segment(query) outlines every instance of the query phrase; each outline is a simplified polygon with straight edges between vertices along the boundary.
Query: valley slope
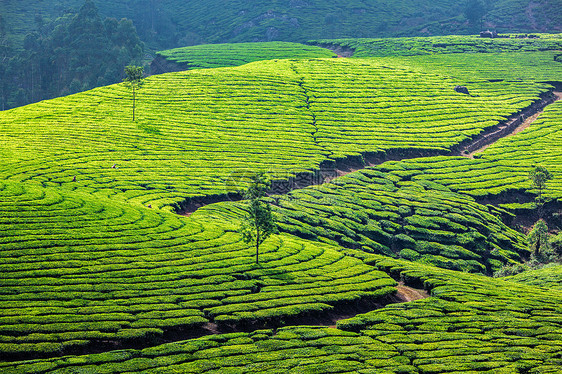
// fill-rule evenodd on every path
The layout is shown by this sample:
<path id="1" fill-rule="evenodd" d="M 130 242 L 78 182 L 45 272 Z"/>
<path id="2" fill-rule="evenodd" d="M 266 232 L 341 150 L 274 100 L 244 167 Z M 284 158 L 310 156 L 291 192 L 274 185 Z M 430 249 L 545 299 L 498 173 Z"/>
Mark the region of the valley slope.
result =
<path id="1" fill-rule="evenodd" d="M 148 77 L 138 94 L 138 121 L 131 121 L 131 92 L 121 83 L 0 113 L 0 356 L 2 373 L 130 372 L 253 373 L 257 372 L 504 373 L 556 373 L 562 365 L 561 294 L 556 274 L 544 282 L 538 272 L 502 280 L 487 276 L 502 266 L 524 262 L 531 254 L 522 233 L 507 225 L 522 214 L 533 218 L 532 189 L 526 174 L 539 162 L 554 173 L 546 192 L 554 205 L 562 198 L 560 161 L 561 101 L 549 104 L 530 127 L 516 135 L 500 140 L 473 158 L 456 156 L 465 144 L 546 98 L 552 98 L 562 77 L 562 64 L 555 59 L 556 51 L 337 59 L 331 57 L 258 61 L 235 67 L 193 70 Z M 257 171 L 265 171 L 276 188 L 268 198 L 281 229 L 261 246 L 261 264 L 255 264 L 255 247 L 243 241 L 238 229 L 247 204 L 236 201 Z M 397 295 L 404 285 L 428 292 L 427 298 L 406 302 Z M 191 206 L 200 207 L 188 217 L 179 215 Z M 455 92 L 456 85 L 464 85 L 470 94 Z M 339 321 L 330 327 L 321 326 L 327 319 Z"/>

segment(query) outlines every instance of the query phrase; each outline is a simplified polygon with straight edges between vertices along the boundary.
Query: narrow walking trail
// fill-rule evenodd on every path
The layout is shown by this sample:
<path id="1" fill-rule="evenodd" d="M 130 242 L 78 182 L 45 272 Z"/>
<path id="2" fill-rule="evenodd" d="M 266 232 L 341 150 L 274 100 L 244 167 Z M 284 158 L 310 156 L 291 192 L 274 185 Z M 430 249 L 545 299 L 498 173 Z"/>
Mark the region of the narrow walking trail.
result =
<path id="1" fill-rule="evenodd" d="M 252 332 L 257 330 L 270 328 L 275 330 L 280 327 L 305 325 L 306 326 L 316 326 L 332 328 L 337 328 L 337 321 L 348 319 L 356 316 L 362 314 L 383 308 L 388 305 L 410 302 L 427 298 L 431 296 L 426 290 L 420 289 L 405 285 L 401 280 L 396 287 L 397 291 L 394 295 L 376 301 L 365 299 L 348 305 L 342 304 L 335 306 L 333 310 L 329 312 L 316 315 L 302 316 L 297 318 L 286 320 L 283 324 L 278 321 L 274 321 L 242 325 L 220 325 L 214 322 L 209 322 L 203 325 L 199 329 L 186 331 L 177 330 L 167 332 L 163 338 L 162 343 L 166 343 L 201 337 L 211 335 L 240 332 Z"/>
<path id="2" fill-rule="evenodd" d="M 541 105 L 538 111 L 521 120 L 518 121 L 519 125 L 514 122 L 511 125 L 507 124 L 503 127 L 498 128 L 497 132 L 508 132 L 504 135 L 500 134 L 497 138 L 492 134 L 489 135 L 489 141 L 485 140 L 485 139 L 479 142 L 475 142 L 475 146 L 480 147 L 462 155 L 469 158 L 474 158 L 475 154 L 482 152 L 501 138 L 508 138 L 521 132 L 527 128 L 533 123 L 534 123 L 547 106 L 553 104 L 553 103 L 562 99 L 562 92 L 554 91 L 552 98 L 546 101 L 546 105 Z"/>

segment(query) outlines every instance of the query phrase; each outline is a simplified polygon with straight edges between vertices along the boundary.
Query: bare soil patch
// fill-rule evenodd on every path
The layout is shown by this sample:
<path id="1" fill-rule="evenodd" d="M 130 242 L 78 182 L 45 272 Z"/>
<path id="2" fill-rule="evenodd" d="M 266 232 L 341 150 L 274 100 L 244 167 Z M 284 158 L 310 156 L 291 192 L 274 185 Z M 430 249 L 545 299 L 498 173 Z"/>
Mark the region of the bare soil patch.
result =
<path id="1" fill-rule="evenodd" d="M 470 158 L 473 158 L 475 154 L 482 151 L 500 139 L 505 137 L 510 136 L 522 131 L 531 125 L 544 110 L 548 106 L 560 99 L 560 92 L 549 91 L 541 96 L 535 103 L 494 126 L 487 129 L 472 139 L 468 139 L 462 142 L 452 150 L 452 155 L 462 156 Z"/>

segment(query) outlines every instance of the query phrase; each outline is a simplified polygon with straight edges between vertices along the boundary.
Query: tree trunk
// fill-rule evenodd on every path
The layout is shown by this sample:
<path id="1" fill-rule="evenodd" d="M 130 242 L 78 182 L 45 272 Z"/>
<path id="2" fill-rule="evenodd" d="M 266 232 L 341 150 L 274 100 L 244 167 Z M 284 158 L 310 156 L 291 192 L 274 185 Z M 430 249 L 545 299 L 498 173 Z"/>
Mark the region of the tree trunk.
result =
<path id="1" fill-rule="evenodd" d="M 136 93 L 135 88 L 133 85 L 133 123 L 135 120 L 135 109 Z"/>
<path id="2" fill-rule="evenodd" d="M 257 229 L 256 232 L 257 232 L 256 239 L 256 264 L 259 264 L 259 242 L 260 236 L 259 229 Z"/>

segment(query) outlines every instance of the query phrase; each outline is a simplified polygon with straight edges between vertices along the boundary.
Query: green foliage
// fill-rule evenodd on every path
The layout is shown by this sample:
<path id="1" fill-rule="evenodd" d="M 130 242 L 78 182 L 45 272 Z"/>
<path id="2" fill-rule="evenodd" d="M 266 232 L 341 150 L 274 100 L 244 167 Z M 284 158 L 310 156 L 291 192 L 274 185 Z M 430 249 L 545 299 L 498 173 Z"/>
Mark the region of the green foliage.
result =
<path id="1" fill-rule="evenodd" d="M 525 284 L 562 290 L 562 265 L 560 264 L 551 263 L 544 266 L 539 269 L 525 271 L 506 279 L 517 282 L 525 283 Z"/>
<path id="2" fill-rule="evenodd" d="M 396 257 L 456 270 L 489 274 L 498 269 L 498 264 L 521 261 L 529 256 L 524 236 L 506 226 L 484 206 L 476 203 L 473 199 L 450 191 L 441 186 L 407 182 L 401 179 L 388 176 L 375 169 L 366 169 L 337 179 L 333 182 L 317 187 L 311 187 L 294 191 L 284 196 L 274 196 L 271 200 L 280 230 L 300 237 L 331 243 L 335 242 L 344 247 Z M 244 209 L 242 203 L 222 203 L 201 208 L 194 217 L 214 217 L 218 222 L 231 219 L 231 212 Z"/>
<path id="3" fill-rule="evenodd" d="M 542 198 L 542 193 L 546 186 L 546 182 L 552 179 L 552 174 L 543 166 L 539 165 L 534 167 L 529 174 L 529 178 L 531 181 L 534 189 L 538 190 L 538 194 L 536 202 L 539 207 L 545 204 Z M 544 221 L 541 222 L 544 224 Z"/>
<path id="4" fill-rule="evenodd" d="M 549 240 L 549 244 L 558 255 L 562 256 L 562 232 L 558 232 L 558 234 L 552 236 Z"/>
<path id="5" fill-rule="evenodd" d="M 400 173 L 405 169 L 409 171 L 413 180 L 427 180 L 440 183 L 455 191 L 472 195 L 478 199 L 493 198 L 501 193 L 521 192 L 532 187 L 528 175 L 534 171 L 532 165 L 542 165 L 553 177 L 548 183 L 548 188 L 542 191 L 542 198 L 558 199 L 562 198 L 562 170 L 560 161 L 562 157 L 561 137 L 562 131 L 562 103 L 559 101 L 549 106 L 545 110 L 531 126 L 515 136 L 502 138 L 482 152 L 480 157 L 475 159 L 443 157 L 429 159 L 405 160 L 395 164 L 388 164 L 381 170 L 393 173 Z M 512 200 L 513 204 L 505 204 L 505 208 L 523 211 L 533 215 L 532 211 L 537 206 L 533 203 L 527 204 L 528 200 L 520 200 L 519 195 L 515 195 Z"/>
<path id="6" fill-rule="evenodd" d="M 124 66 L 132 62 L 142 63 L 144 45 L 140 40 L 131 20 L 110 18 L 102 20 L 93 1 L 87 0 L 76 14 L 68 13 L 47 23 L 41 21 L 36 25 L 37 29 L 26 35 L 22 49 L 4 53 L 0 47 L 0 54 L 4 71 L 0 76 L 0 85 L 4 86 L 0 93 L 0 109 L 6 109 L 58 96 L 65 95 L 120 81 Z M 3 39 L 0 34 L 0 45 Z"/>
<path id="7" fill-rule="evenodd" d="M 115 85 L 0 113 L 1 164 L 0 177 L 13 180 L 31 180 L 46 186 L 60 186 L 102 196 L 111 196 L 137 204 L 174 209 L 202 196 L 215 196 L 238 191 L 249 183 L 244 174 L 266 169 L 272 180 L 285 179 L 298 173 L 318 170 L 322 164 L 369 152 L 382 157 L 398 153 L 429 154 L 444 153 L 464 140 L 527 106 L 549 87 L 545 84 L 475 81 L 469 85 L 475 96 L 459 95 L 452 89 L 460 80 L 421 71 L 418 65 L 404 67 L 404 62 L 350 59 L 264 61 L 233 68 L 199 70 L 146 77 L 138 102 L 139 115 L 134 124 L 127 120 L 129 109 L 123 100 L 130 95 L 124 85 Z"/>
<path id="8" fill-rule="evenodd" d="M 344 255 L 332 246 L 304 241 L 287 235 L 272 235 L 260 248 L 260 267 L 253 262 L 255 249 L 244 242 L 234 226 L 222 221 L 218 225 L 151 209 L 53 187 L 43 188 L 36 184 L 0 181 L 0 300 L 0 355 L 5 358 L 27 357 L 31 354 L 55 355 L 92 344 L 101 348 L 108 341 L 125 344 L 154 341 L 167 332 L 183 329 L 191 331 L 210 321 L 221 324 L 243 325 L 252 323 L 278 325 L 285 319 L 322 312 L 342 303 L 378 299 L 395 292 L 395 280 L 357 259 Z"/>
<path id="9" fill-rule="evenodd" d="M 159 2 L 148 0 L 95 1 L 103 15 L 119 18 L 125 17 L 133 20 L 140 33 L 142 39 L 156 50 L 181 45 L 190 45 L 207 43 L 281 40 L 288 41 L 301 41 L 312 38 L 372 37 L 410 35 L 434 35 L 463 34 L 475 30 L 466 21 L 467 1 L 442 0 L 438 2 L 423 0 L 417 2 L 416 6 L 404 1 L 380 4 L 367 2 L 333 1 L 320 0 L 313 3 L 296 1 L 276 4 L 261 0 L 254 0 L 250 6 L 244 3 L 234 3 L 227 7 L 219 0 L 191 1 L 187 4 L 179 0 L 167 0 Z M 548 0 L 535 5 L 528 0 L 500 0 L 486 3 L 487 9 L 486 21 L 489 26 L 501 31 L 522 32 L 555 32 L 560 29 L 560 3 L 554 0 Z M 5 14 L 14 30 L 14 38 L 20 40 L 33 29 L 34 18 L 55 19 L 65 10 L 79 7 L 84 0 L 66 0 L 34 2 L 30 0 L 22 0 L 15 2 L 1 2 L 0 13 Z"/>
<path id="10" fill-rule="evenodd" d="M 248 189 L 245 193 L 245 197 L 248 201 L 247 213 L 242 220 L 242 225 L 240 229 L 243 239 L 247 243 L 255 243 L 256 253 L 256 264 L 259 264 L 259 246 L 268 238 L 273 234 L 278 233 L 277 226 L 271 212 L 271 208 L 269 204 L 263 200 L 270 187 L 270 182 L 267 181 L 264 173 L 260 172 L 252 176 Z"/>
<path id="11" fill-rule="evenodd" d="M 106 372 L 329 372 L 549 372 L 561 366 L 560 292 L 472 274 L 492 271 L 528 255 L 523 236 L 505 226 L 497 216 L 510 214 L 477 197 L 529 187 L 529 165 L 540 163 L 553 172 L 548 195 L 559 195 L 559 105 L 554 103 L 529 130 L 491 146 L 480 159 L 440 156 L 388 163 L 337 179 L 333 183 L 294 191 L 286 196 L 265 197 L 260 186 L 253 195 L 270 204 L 284 234 L 272 235 L 260 248 L 260 267 L 253 262 L 254 251 L 237 231 L 244 204 L 225 203 L 204 207 L 188 218 L 165 212 L 196 196 L 217 197 L 249 185 L 256 170 L 267 170 L 271 180 L 290 180 L 297 187 L 323 165 L 350 166 L 373 159 L 442 154 L 534 102 L 551 87 L 535 81 L 550 81 L 560 73 L 551 52 L 489 55 L 492 66 L 506 60 L 506 68 L 529 64 L 509 73 L 507 82 L 489 82 L 492 67 L 480 67 L 482 57 L 464 54 L 402 58 L 263 61 L 235 68 L 191 71 L 146 78 L 139 106 L 143 109 L 136 124 L 123 120 L 126 86 L 117 85 L 0 113 L 0 284 L 0 354 L 11 362 L 0 363 L 1 372 L 89 371 Z M 339 322 L 339 330 L 301 326 L 213 336 L 161 345 L 157 339 L 214 322 L 224 327 L 279 326 L 298 318 L 326 315 L 339 306 L 394 299 L 396 282 L 387 274 L 431 291 L 432 298 L 389 306 Z M 69 357 L 58 356 L 93 346 L 103 349 L 106 343 L 134 346 L 148 343 L 152 347 Z M 471 96 L 456 94 L 451 88 L 460 83 L 469 85 Z M 21 361 L 35 353 L 51 359 Z"/>
<path id="12" fill-rule="evenodd" d="M 468 0 L 465 7 L 464 12 L 465 16 L 471 24 L 480 26 L 481 20 L 486 14 L 486 10 L 484 5 L 481 1 L 477 0 Z"/>
<path id="13" fill-rule="evenodd" d="M 126 86 L 131 89 L 133 98 L 132 117 L 133 123 L 135 120 L 136 92 L 141 88 L 144 82 L 144 68 L 139 66 L 134 66 L 130 65 L 125 67 L 125 72 L 126 76 L 124 80 Z"/>
<path id="14" fill-rule="evenodd" d="M 527 237 L 527 239 L 531 252 L 537 256 L 544 252 L 549 245 L 548 236 L 548 227 L 544 220 L 540 219 L 540 220 L 536 222 Z"/>
<path id="15" fill-rule="evenodd" d="M 520 264 L 508 264 L 504 265 L 492 275 L 495 277 L 506 277 L 511 276 L 522 273 L 531 269 L 528 265 L 519 263 Z"/>
<path id="16" fill-rule="evenodd" d="M 526 34 L 509 34 L 502 38 L 488 39 L 473 35 L 455 35 L 423 37 L 376 38 L 311 40 L 310 43 L 339 46 L 354 49 L 354 58 L 377 57 L 413 56 L 427 56 L 430 61 L 433 55 L 467 53 L 479 53 L 492 54 L 511 52 L 524 52 L 557 51 L 562 47 L 562 34 L 536 34 L 534 38 L 528 38 Z M 499 68 L 503 70 L 503 66 L 497 66 L 488 62 L 488 69 L 493 70 Z M 484 55 L 482 56 L 470 56 L 484 60 L 493 59 L 493 56 Z M 465 73 L 474 74 L 472 70 Z M 459 58 L 461 64 L 463 58 Z M 459 66 L 457 70 L 463 70 Z M 485 65 L 479 68 L 486 68 Z"/>
<path id="17" fill-rule="evenodd" d="M 387 373 L 475 373 L 556 372 L 562 363 L 559 356 L 562 327 L 560 317 L 560 303 L 562 299 L 559 292 L 513 282 L 445 270 L 423 265 L 388 259 L 381 256 L 372 256 L 370 261 L 382 269 L 425 284 L 431 291 L 432 297 L 408 303 L 392 305 L 337 322 L 337 328 L 306 326 L 284 327 L 272 330 L 216 335 L 158 345 L 144 349 L 131 349 L 97 354 L 28 361 L 0 363 L 0 369 L 7 372 L 37 373 L 46 370 L 65 372 L 92 370 L 110 373 L 133 371 L 148 373 L 208 372 L 263 373 L 282 371 L 292 373 L 364 372 Z"/>
<path id="18" fill-rule="evenodd" d="M 296 43 L 282 42 L 256 42 L 252 43 L 208 44 L 179 48 L 158 52 L 157 55 L 164 58 L 169 61 L 177 63 L 186 69 L 212 68 L 233 66 L 237 66 L 252 62 L 266 60 L 292 58 L 292 59 L 323 58 L 337 57 L 334 53 L 324 48 Z"/>

